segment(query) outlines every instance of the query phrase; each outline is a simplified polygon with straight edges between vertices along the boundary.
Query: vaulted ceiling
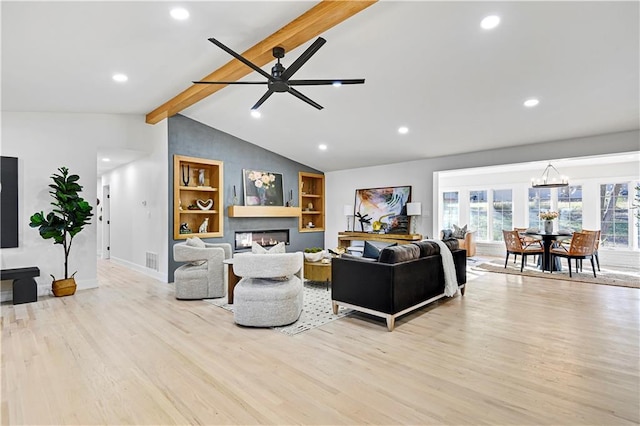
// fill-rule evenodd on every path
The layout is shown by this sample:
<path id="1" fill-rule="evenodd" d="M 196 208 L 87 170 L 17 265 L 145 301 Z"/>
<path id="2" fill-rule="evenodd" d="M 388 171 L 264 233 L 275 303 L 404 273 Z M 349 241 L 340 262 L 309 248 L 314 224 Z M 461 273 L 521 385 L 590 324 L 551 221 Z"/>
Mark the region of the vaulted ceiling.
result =
<path id="1" fill-rule="evenodd" d="M 259 108 L 263 116 L 256 120 L 248 112 L 265 91 L 264 86 L 230 85 L 179 112 L 186 116 L 323 171 L 352 168 L 639 128 L 640 104 L 639 2 L 415 2 L 380 1 L 320 34 L 328 41 L 296 74 L 296 78 L 366 78 L 365 85 L 305 87 L 298 90 L 325 107 L 321 112 L 286 93 L 276 93 Z M 231 56 L 206 40 L 213 36 L 240 54 L 314 7 L 318 2 L 290 1 L 243 1 L 181 2 L 191 15 L 186 21 L 175 21 L 169 14 L 174 2 L 2 2 L 2 110 L 139 114 L 142 121 L 151 112 L 231 60 Z M 288 67 L 311 43 L 315 37 L 286 53 L 283 64 Z M 480 28 L 480 19 L 492 14 L 501 16 L 500 26 L 489 31 Z M 116 83 L 110 78 L 116 71 L 129 75 L 127 83 Z M 533 97 L 540 100 L 538 107 L 526 108 L 522 102 Z M 265 78 L 250 70 L 245 81 Z M 398 134 L 399 126 L 408 126 L 408 134 Z M 261 68 L 269 73 L 273 60 Z M 318 150 L 319 143 L 328 146 L 325 151 Z"/>

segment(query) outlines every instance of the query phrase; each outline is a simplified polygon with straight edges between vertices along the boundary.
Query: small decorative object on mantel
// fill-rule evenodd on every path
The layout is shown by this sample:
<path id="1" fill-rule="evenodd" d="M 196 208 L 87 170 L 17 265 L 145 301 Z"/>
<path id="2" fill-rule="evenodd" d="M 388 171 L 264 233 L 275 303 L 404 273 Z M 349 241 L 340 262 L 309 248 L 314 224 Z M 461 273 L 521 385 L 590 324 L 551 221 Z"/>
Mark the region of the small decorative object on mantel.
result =
<path id="1" fill-rule="evenodd" d="M 553 220 L 557 219 L 559 215 L 558 212 L 552 211 L 548 211 L 544 212 L 540 212 L 540 218 L 544 220 L 544 232 L 548 234 L 554 233 L 553 232 Z"/>
<path id="2" fill-rule="evenodd" d="M 238 199 L 236 190 L 236 186 L 234 184 L 233 186 L 233 196 L 232 205 L 238 205 Z"/>
<path id="3" fill-rule="evenodd" d="M 210 210 L 213 206 L 214 203 L 212 199 L 204 200 L 197 199 L 196 202 L 197 206 L 202 210 Z"/>
<path id="4" fill-rule="evenodd" d="M 208 224 L 209 218 L 205 218 L 199 228 L 199 233 L 207 233 L 208 231 Z"/>

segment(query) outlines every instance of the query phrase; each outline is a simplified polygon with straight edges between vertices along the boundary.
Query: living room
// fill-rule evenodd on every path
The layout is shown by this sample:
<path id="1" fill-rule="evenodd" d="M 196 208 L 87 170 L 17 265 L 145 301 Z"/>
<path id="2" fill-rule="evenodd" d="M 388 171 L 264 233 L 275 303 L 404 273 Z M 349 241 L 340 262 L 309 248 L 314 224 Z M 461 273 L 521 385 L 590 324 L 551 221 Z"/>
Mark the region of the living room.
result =
<path id="1" fill-rule="evenodd" d="M 440 231 L 438 173 L 462 169 L 589 157 L 596 159 L 616 154 L 628 154 L 637 155 L 640 150 L 640 133 L 638 126 L 637 38 L 631 42 L 624 38 L 623 62 L 608 58 L 614 68 L 631 64 L 629 73 L 637 77 L 629 78 L 626 73 L 615 82 L 605 78 L 594 83 L 594 87 L 610 87 L 610 91 L 621 96 L 626 102 L 611 99 L 597 91 L 580 100 L 570 99 L 575 90 L 584 90 L 581 85 L 563 94 L 562 100 L 554 101 L 551 93 L 541 100 L 537 110 L 526 110 L 520 106 L 520 92 L 511 96 L 517 100 L 517 119 L 494 117 L 485 125 L 473 126 L 476 120 L 460 111 L 458 120 L 469 124 L 471 134 L 485 127 L 490 128 L 474 140 L 469 133 L 430 133 L 430 129 L 438 119 L 430 118 L 427 125 L 424 119 L 416 118 L 409 125 L 409 134 L 398 135 L 395 127 L 403 122 L 402 112 L 394 113 L 389 106 L 398 103 L 393 93 L 384 93 L 384 114 L 395 117 L 386 121 L 389 125 L 386 131 L 381 130 L 379 120 L 369 118 L 365 115 L 354 117 L 361 104 L 349 103 L 353 98 L 344 96 L 360 96 L 357 87 L 341 87 L 340 92 L 327 95 L 310 91 L 309 95 L 322 101 L 326 111 L 316 111 L 294 98 L 283 100 L 284 94 L 276 94 L 265 104 L 264 115 L 259 122 L 247 117 L 249 109 L 263 91 L 238 93 L 242 89 L 230 87 L 212 96 L 229 102 L 213 102 L 199 109 L 195 106 L 154 125 L 145 123 L 145 115 L 184 87 L 183 83 L 166 83 L 167 89 L 152 86 L 131 90 L 143 93 L 157 92 L 152 99 L 134 112 L 129 107 L 100 109 L 91 95 L 85 97 L 86 109 L 58 108 L 53 101 L 45 102 L 38 106 L 28 105 L 26 89 L 30 86 L 21 80 L 8 80 L 13 74 L 4 75 L 10 66 L 4 56 L 13 51 L 10 44 L 5 50 L 17 22 L 27 27 L 32 26 L 19 18 L 6 26 L 4 21 L 12 19 L 11 10 L 4 2 L 3 7 L 3 100 L 2 123 L 2 155 L 19 158 L 20 203 L 19 248 L 2 249 L 2 268 L 38 265 L 43 273 L 37 282 L 44 295 L 50 285 L 48 273 L 59 274 L 60 264 L 59 248 L 41 239 L 36 231 L 28 227 L 28 217 L 34 212 L 48 208 L 48 178 L 60 165 L 65 165 L 80 176 L 86 200 L 101 200 L 100 206 L 95 204 L 96 220 L 75 241 L 73 263 L 78 271 L 77 279 L 81 293 L 100 292 L 111 302 L 120 300 L 117 294 L 124 298 L 126 291 L 115 293 L 112 287 L 126 287 L 128 275 L 151 293 L 161 295 L 162 303 L 160 311 L 167 319 L 174 312 L 188 312 L 195 315 L 204 315 L 205 306 L 182 308 L 176 304 L 164 304 L 171 296 L 165 292 L 173 272 L 172 247 L 174 243 L 172 214 L 173 204 L 173 155 L 178 154 L 224 161 L 229 177 L 225 177 L 224 200 L 225 207 L 232 203 L 234 186 L 242 198 L 242 184 L 241 169 L 259 167 L 269 170 L 285 172 L 285 190 L 294 190 L 297 204 L 297 171 L 317 171 L 325 175 L 326 217 L 324 231 L 299 234 L 297 218 L 270 219 L 269 226 L 289 228 L 292 234 L 291 251 L 315 245 L 331 248 L 337 245 L 337 234 L 346 228 L 343 206 L 353 204 L 355 189 L 403 185 L 412 185 L 412 199 L 423 204 L 418 230 L 425 236 L 434 237 Z M 363 326 L 348 322 L 352 329 L 336 324 L 331 332 L 341 336 L 339 343 L 331 342 L 334 336 L 320 332 L 313 335 L 317 340 L 305 337 L 305 348 L 296 348 L 296 341 L 283 343 L 264 333 L 258 334 L 263 346 L 280 345 L 295 354 L 295 350 L 301 350 L 294 361 L 298 366 L 298 357 L 311 357 L 324 345 L 331 349 L 321 354 L 328 356 L 318 363 L 318 372 L 328 377 L 332 374 L 326 363 L 331 363 L 332 352 L 340 352 L 338 347 L 352 338 L 364 346 L 374 342 L 372 346 L 380 345 L 387 351 L 393 352 L 394 345 L 400 347 L 421 338 L 422 333 L 438 335 L 438 331 L 430 328 L 423 315 L 413 315 L 412 320 L 404 323 L 394 331 L 399 337 L 388 337 L 381 333 L 385 329 L 372 320 L 365 320 Z M 312 66 L 316 58 L 308 64 L 312 76 L 337 75 L 347 77 L 367 77 L 366 85 L 385 85 L 384 80 L 371 78 L 367 68 L 347 68 L 348 58 L 335 59 L 333 52 L 343 49 L 353 53 L 367 32 L 373 33 L 386 13 L 391 13 L 390 19 L 407 12 L 393 9 L 393 1 L 390 5 L 377 4 L 355 16 L 351 28 L 347 25 L 349 21 L 337 26 L 327 35 L 328 45 L 333 44 L 335 49 L 317 69 Z M 375 395 L 367 394 L 368 398 L 365 406 L 355 404 L 356 412 L 333 417 L 329 415 L 316 417 L 327 423 L 356 423 L 368 421 L 375 423 L 447 423 L 472 421 L 458 413 L 447 419 L 447 413 L 455 412 L 454 403 L 447 406 L 446 413 L 438 413 L 436 409 L 423 417 L 413 416 L 398 408 L 398 417 L 391 414 L 367 417 L 366 407 L 375 407 Z M 633 334 L 637 329 L 637 313 L 633 313 L 633 304 L 637 305 L 637 293 L 619 292 L 614 289 L 611 294 L 603 290 L 587 290 L 589 303 L 595 305 L 598 295 L 608 298 L 624 297 L 628 306 L 619 309 L 619 314 L 624 317 L 626 332 L 621 334 L 631 342 L 624 349 L 626 359 L 621 364 L 633 367 L 633 351 L 638 340 Z M 253 338 L 249 330 L 236 330 L 223 325 L 225 337 L 215 336 L 219 344 L 226 338 L 229 353 L 225 357 L 241 356 L 243 361 L 250 362 L 250 357 L 238 354 L 232 345 L 244 345 L 270 361 L 274 354 L 258 343 L 249 343 Z M 258 38 L 247 37 L 241 40 L 230 38 L 234 45 L 248 47 L 309 7 L 296 4 L 290 11 L 281 5 L 264 19 L 274 26 L 264 30 Z M 228 413 L 219 422 L 234 423 L 245 423 L 253 421 L 283 423 L 308 423 L 314 420 L 291 408 L 291 417 L 275 413 L 276 409 L 269 405 L 269 415 L 263 417 L 253 412 L 254 418 L 241 416 L 234 418 Z M 500 416 L 485 419 L 504 424 L 514 424 L 529 421 L 535 423 L 554 422 L 553 416 L 545 417 L 537 410 L 533 414 L 511 415 L 504 410 Z M 265 221 L 254 219 L 243 220 L 225 217 L 224 241 L 232 241 L 232 229 L 250 229 L 255 226 L 261 227 Z M 577 291 L 573 284 L 561 284 L 557 301 L 541 298 L 560 312 L 578 320 L 583 320 L 584 316 L 573 316 L 564 310 L 561 302 L 569 303 L 572 291 Z M 547 116 L 558 116 L 569 124 L 561 132 L 551 133 L 543 127 L 539 117 L 532 122 L 527 122 L 529 113 Z M 132 161 L 98 175 L 99 164 L 107 154 L 116 154 L 130 153 Z M 403 45 L 398 51 L 366 59 L 367 64 L 378 67 L 381 62 L 398 62 L 399 58 L 413 53 L 412 45 Z M 354 121 L 361 129 L 359 139 L 351 147 L 350 140 L 338 134 L 326 134 L 325 129 L 334 127 L 347 129 L 346 121 Z M 473 102 L 473 107 L 464 106 L 464 95 L 449 101 L 441 99 L 436 102 L 452 116 L 457 109 L 481 109 L 482 101 Z M 531 282 L 513 281 L 500 276 L 494 280 L 497 286 L 506 289 L 496 299 L 507 303 L 514 287 L 525 287 Z M 99 267 L 96 253 L 104 257 L 103 244 L 110 247 L 110 262 L 131 272 L 115 269 L 118 279 L 103 277 L 112 269 Z M 476 297 L 484 303 L 474 308 L 468 303 L 470 311 L 475 311 L 474 320 L 481 321 L 480 307 L 490 309 L 489 279 L 484 277 L 484 289 L 479 289 Z M 639 418 L 625 398 L 617 407 L 623 414 L 620 422 L 633 422 Z M 66 64 L 50 62 L 51 57 L 34 55 L 38 62 L 34 64 L 23 57 L 25 63 L 37 69 L 45 63 L 52 68 L 68 69 Z M 217 55 L 214 68 L 227 61 L 229 57 L 212 45 L 206 47 L 196 55 Z M 321 118 L 312 126 L 308 124 L 315 118 L 301 118 L 300 115 L 322 114 L 336 109 L 345 118 L 338 121 L 333 115 L 330 119 Z M 521 291 L 530 300 L 554 289 L 542 285 L 543 290 L 534 290 L 540 281 L 533 281 L 529 288 Z M 594 113 L 588 117 L 573 117 L 574 104 L 589 104 Z M 101 302 L 93 295 L 90 305 L 96 307 L 95 318 L 109 321 L 105 306 L 99 306 Z M 212 64 L 207 62 L 189 76 L 182 74 L 186 83 L 211 70 Z M 265 122 L 282 111 L 292 111 L 275 127 L 266 127 Z M 348 375 L 348 356 L 342 355 L 337 370 L 357 382 L 358 378 Z M 499 128 L 503 126 L 519 128 L 523 135 L 516 138 L 513 133 L 500 137 Z M 63 88 L 72 97 L 81 92 L 90 92 L 89 86 L 79 85 Z M 97 422 L 116 423 L 135 423 L 135 418 L 107 417 Z M 500 364 L 512 365 L 516 363 L 514 358 L 498 355 L 496 350 L 490 352 L 499 362 L 493 368 Z M 559 423 L 587 423 L 589 419 L 559 415 Z M 105 206 L 105 186 L 110 193 L 108 215 L 99 222 L 100 209 Z M 638 35 L 638 23 L 633 18 L 631 23 L 626 19 L 621 27 L 632 26 L 628 33 Z M 145 262 L 148 252 L 157 255 L 157 265 L 151 269 Z M 3 374 L 3 384 L 10 383 L 13 388 L 18 386 L 19 378 Z M 572 411 L 570 399 L 565 399 L 554 412 Z M 328 404 L 337 402 L 326 396 L 335 390 L 327 387 L 319 393 L 325 397 L 320 399 Z M 633 9 L 630 13 L 617 11 L 613 15 L 619 18 L 624 15 L 637 16 L 637 5 L 626 4 Z M 102 228 L 107 218 L 111 221 L 108 242 L 103 239 Z M 76 419 L 71 415 L 60 415 L 55 423 L 73 423 Z M 87 4 L 80 3 L 76 6 L 91 15 L 100 13 Z M 212 423 L 215 417 L 197 416 L 176 422 L 190 422 L 207 418 L 206 423 Z M 460 93 L 469 89 L 464 82 L 465 74 L 457 75 Z M 274 145 L 273 139 L 283 138 L 291 149 L 287 153 L 281 145 Z M 424 106 L 424 116 L 434 117 L 437 106 Z M 304 122 L 310 130 L 301 133 L 292 123 L 297 121 Z M 136 308 L 123 302 L 116 310 L 120 315 L 126 315 L 125 307 L 131 310 Z M 525 347 L 528 343 L 523 341 L 506 349 L 514 353 Z M 168 423 L 167 417 L 157 418 L 142 416 L 147 422 Z M 541 351 L 544 332 L 534 337 L 536 349 Z M 507 339 L 504 334 L 498 342 L 484 341 L 489 346 L 501 347 Z M 117 104 L 126 105 L 117 94 L 121 87 L 110 89 Z M 15 309 L 16 317 L 28 318 L 31 314 L 26 310 Z M 171 336 L 186 347 L 191 345 L 184 337 L 176 334 Z M 316 146 L 321 138 L 329 146 L 327 151 L 319 151 Z M 412 69 L 411 79 L 421 77 L 423 68 Z M 520 324 L 513 333 L 526 334 L 530 329 Z M 41 25 L 47 16 L 36 12 L 34 20 Z M 161 319 L 153 318 L 150 323 L 158 327 L 167 326 Z M 323 411 L 314 404 L 304 406 L 315 414 Z M 81 318 L 91 317 L 91 308 L 82 308 Z M 412 383 L 412 388 L 429 387 L 428 380 L 421 383 Z M 291 381 L 302 389 L 306 386 L 316 388 L 303 381 Z M 232 110 L 237 107 L 236 116 L 224 115 L 221 110 Z M 398 354 L 394 362 L 413 357 L 408 354 Z M 284 59 L 286 64 L 299 54 L 296 50 Z M 454 304 L 439 306 L 443 312 L 452 311 Z M 624 377 L 622 381 L 632 388 L 634 383 L 632 378 Z M 518 367 L 506 368 L 514 374 L 524 374 Z M 52 92 L 49 96 L 53 99 L 65 98 L 58 92 Z M 352 41 L 342 41 L 342 32 L 348 32 Z M 228 152 L 234 144 L 238 151 L 222 156 L 218 153 Z M 143 291 L 133 290 L 137 300 L 142 300 Z M 215 35 L 209 30 L 200 38 L 207 44 L 206 37 Z M 552 112 L 545 112 L 544 108 L 559 102 Z M 131 5 L 132 9 L 147 11 L 143 5 Z M 461 308 L 455 315 L 461 321 L 465 314 Z M 472 405 L 477 410 L 487 409 L 487 404 Z M 528 307 L 527 302 L 522 301 L 513 305 L 522 308 Z M 275 370 L 282 367 L 272 361 L 267 365 Z M 600 96 L 605 96 L 607 103 L 603 106 L 598 104 Z M 384 361 L 374 363 L 376 369 L 384 369 Z M 100 335 L 115 344 L 117 337 Z M 215 321 L 224 322 L 224 316 L 216 313 Z M 311 376 L 310 381 L 317 380 L 327 386 L 322 378 Z M 400 377 L 408 380 L 411 373 L 404 371 Z M 88 417 L 79 416 L 77 423 L 87 422 Z M 218 350 L 211 344 L 202 343 L 211 351 Z M 140 325 L 134 317 L 126 316 L 133 324 Z M 439 315 L 438 310 L 429 309 L 424 312 Z M 278 374 L 269 374 L 268 378 L 276 381 Z M 541 323 L 550 326 L 549 322 L 536 316 Z M 509 397 L 501 393 L 501 401 L 508 401 Z M 581 392 L 585 392 L 585 382 L 580 382 Z M 135 352 L 127 350 L 127 354 L 135 359 Z M 443 14 L 448 17 L 456 12 L 450 10 Z M 26 11 L 21 8 L 19 16 L 24 18 Z M 366 359 L 372 359 L 376 356 L 367 352 Z M 120 339 L 132 339 L 132 336 L 120 335 Z M 493 324 L 500 328 L 506 330 L 505 324 Z M 551 374 L 542 380 L 554 381 Z M 387 396 L 380 396 L 380 400 L 388 403 Z M 587 364 L 593 360 L 582 360 L 577 363 Z M 637 247 L 631 253 L 637 260 Z M 466 393 L 467 402 L 475 397 Z M 527 171 L 524 181 L 533 176 Z M 385 376 L 384 380 L 395 381 L 393 377 Z M 354 384 L 340 383 L 349 389 Z M 393 73 L 403 67 L 393 66 Z M 319 138 L 312 137 L 310 132 L 316 132 Z M 592 117 L 602 116 L 599 123 Z M 333 61 L 339 65 L 327 68 Z M 358 133 L 350 126 L 351 135 Z M 38 86 L 39 90 L 46 94 L 45 88 Z M 229 376 L 224 376 L 228 382 L 234 379 Z M 553 404 L 552 399 L 545 399 L 546 403 Z M 240 7 L 224 4 L 225 8 Z M 15 53 L 10 59 L 21 58 Z M 18 102 L 23 95 L 26 103 Z M 190 132 L 185 134 L 184 127 L 190 128 Z M 557 361 L 560 355 L 554 354 L 553 359 Z M 5 91 L 5 84 L 10 85 L 9 91 Z M 420 98 L 429 99 L 424 92 Z M 152 353 L 146 351 L 145 356 L 151 357 Z M 608 7 L 598 2 L 597 7 Z M 389 410 L 397 409 L 390 403 Z M 555 320 L 561 321 L 564 317 L 558 316 Z M 413 409 L 420 405 L 414 401 Z M 577 74 L 572 72 L 569 81 Z M 514 5 L 504 5 L 510 10 Z M 144 307 L 145 315 L 151 313 Z M 355 95 L 348 95 L 353 88 Z M 446 351 L 446 344 L 439 348 Z M 14 103 L 4 102 L 12 98 Z M 439 50 L 434 47 L 430 54 Z M 462 305 L 459 297 L 455 302 Z M 259 6 L 269 10 L 268 5 Z M 273 100 L 272 109 L 267 108 Z M 50 80 L 45 85 L 54 85 Z M 209 325 L 216 326 L 211 319 Z M 456 338 L 458 344 L 464 340 Z M 260 384 L 252 383 L 257 389 Z M 330 123 L 335 118 L 337 124 Z M 249 368 L 244 373 L 250 375 Z M 554 86 L 550 90 L 559 90 Z M 214 7 L 202 5 L 197 7 Z"/>

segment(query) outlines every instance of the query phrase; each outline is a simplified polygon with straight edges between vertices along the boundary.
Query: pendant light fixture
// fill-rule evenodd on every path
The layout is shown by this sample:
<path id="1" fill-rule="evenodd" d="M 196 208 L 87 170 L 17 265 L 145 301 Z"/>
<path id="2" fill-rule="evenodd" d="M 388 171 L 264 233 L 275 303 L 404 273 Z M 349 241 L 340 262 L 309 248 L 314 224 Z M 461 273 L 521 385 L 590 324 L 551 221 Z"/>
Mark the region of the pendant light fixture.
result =
<path id="1" fill-rule="evenodd" d="M 565 187 L 569 185 L 568 178 L 565 176 L 560 174 L 556 168 L 550 163 L 549 163 L 542 174 L 541 178 L 532 178 L 531 183 L 532 188 L 548 188 Z"/>

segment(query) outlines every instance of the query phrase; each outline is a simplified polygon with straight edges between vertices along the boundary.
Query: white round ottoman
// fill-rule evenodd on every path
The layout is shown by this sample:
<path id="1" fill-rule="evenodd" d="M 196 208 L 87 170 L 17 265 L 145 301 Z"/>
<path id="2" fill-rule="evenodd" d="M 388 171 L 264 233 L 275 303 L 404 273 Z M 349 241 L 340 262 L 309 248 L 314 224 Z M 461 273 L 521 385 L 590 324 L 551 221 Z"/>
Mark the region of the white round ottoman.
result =
<path id="1" fill-rule="evenodd" d="M 234 320 L 238 325 L 257 327 L 268 327 L 288 325 L 296 321 L 302 312 L 303 304 L 303 284 L 298 276 L 294 276 L 283 281 L 259 278 L 243 278 L 236 286 L 234 292 Z"/>

